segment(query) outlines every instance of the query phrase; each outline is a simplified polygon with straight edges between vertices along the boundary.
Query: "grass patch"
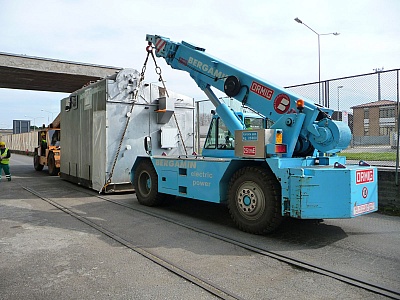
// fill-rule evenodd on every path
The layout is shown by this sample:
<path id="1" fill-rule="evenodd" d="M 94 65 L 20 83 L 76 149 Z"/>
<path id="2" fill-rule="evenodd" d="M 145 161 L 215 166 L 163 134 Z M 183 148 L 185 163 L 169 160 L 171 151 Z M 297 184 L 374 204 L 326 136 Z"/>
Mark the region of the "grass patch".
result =
<path id="1" fill-rule="evenodd" d="M 379 207 L 379 212 L 386 215 L 396 216 L 400 216 L 400 208 L 393 206 L 387 205 L 389 206 Z"/>
<path id="2" fill-rule="evenodd" d="M 370 152 L 350 153 L 343 152 L 338 154 L 338 155 L 343 156 L 347 156 L 345 157 L 349 160 L 356 160 L 375 161 L 396 161 L 396 153 L 394 152 L 376 152 L 372 153 Z"/>

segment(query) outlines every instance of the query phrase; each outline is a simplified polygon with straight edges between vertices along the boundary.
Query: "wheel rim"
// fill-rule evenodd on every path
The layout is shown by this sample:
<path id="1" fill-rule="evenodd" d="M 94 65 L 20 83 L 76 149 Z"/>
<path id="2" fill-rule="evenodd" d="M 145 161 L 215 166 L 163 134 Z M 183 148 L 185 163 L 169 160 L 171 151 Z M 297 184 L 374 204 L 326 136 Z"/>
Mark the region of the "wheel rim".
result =
<path id="1" fill-rule="evenodd" d="M 148 196 L 150 194 L 151 188 L 151 180 L 150 176 L 147 172 L 143 172 L 139 174 L 138 184 L 139 182 L 138 186 L 140 194 L 144 196 Z"/>
<path id="2" fill-rule="evenodd" d="M 249 220 L 257 219 L 259 215 L 263 213 L 265 209 L 265 202 L 266 204 L 265 196 L 260 187 L 256 183 L 249 181 L 244 182 L 238 187 L 236 195 L 236 205 L 240 214 L 245 218 Z"/>

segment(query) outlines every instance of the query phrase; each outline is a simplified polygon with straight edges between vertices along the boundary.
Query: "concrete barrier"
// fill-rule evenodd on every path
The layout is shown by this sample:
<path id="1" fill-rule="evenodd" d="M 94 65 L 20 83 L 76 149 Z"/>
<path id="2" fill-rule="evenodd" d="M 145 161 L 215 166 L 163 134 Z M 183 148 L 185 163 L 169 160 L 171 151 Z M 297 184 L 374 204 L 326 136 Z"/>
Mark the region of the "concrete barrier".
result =
<path id="1" fill-rule="evenodd" d="M 32 131 L 30 132 L 21 133 L 17 134 L 13 134 L 3 135 L 1 138 L 2 141 L 6 143 L 8 149 L 12 150 L 15 153 L 22 153 L 24 154 L 33 153 L 38 144 L 38 135 L 37 131 Z"/>
<path id="2" fill-rule="evenodd" d="M 400 217 L 400 185 L 396 186 L 395 181 L 396 171 L 393 169 L 378 169 L 378 191 L 379 211 L 383 212 L 383 213 L 399 215 Z"/>
<path id="3" fill-rule="evenodd" d="M 38 132 L 36 131 L 31 131 L 31 132 L 16 134 L 2 135 L 1 140 L 5 142 L 8 148 L 14 152 L 14 153 L 27 154 L 32 153 L 34 152 L 34 148 L 38 146 Z"/>

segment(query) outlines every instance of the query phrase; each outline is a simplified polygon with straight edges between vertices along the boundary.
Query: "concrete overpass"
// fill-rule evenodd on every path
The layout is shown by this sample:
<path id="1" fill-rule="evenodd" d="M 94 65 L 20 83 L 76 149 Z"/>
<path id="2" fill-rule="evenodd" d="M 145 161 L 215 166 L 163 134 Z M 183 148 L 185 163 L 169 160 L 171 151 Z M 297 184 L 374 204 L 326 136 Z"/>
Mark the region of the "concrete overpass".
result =
<path id="1" fill-rule="evenodd" d="M 90 81 L 96 81 L 121 70 L 122 68 L 66 61 L 6 53 L 0 52 L 0 88 L 46 91 L 71 93 L 77 90 Z"/>

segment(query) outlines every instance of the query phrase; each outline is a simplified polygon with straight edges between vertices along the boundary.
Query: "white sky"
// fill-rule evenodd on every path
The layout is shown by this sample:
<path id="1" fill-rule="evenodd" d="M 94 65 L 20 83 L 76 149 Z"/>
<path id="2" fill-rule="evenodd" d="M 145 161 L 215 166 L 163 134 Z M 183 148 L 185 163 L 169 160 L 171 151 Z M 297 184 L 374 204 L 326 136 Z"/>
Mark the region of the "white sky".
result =
<path id="1" fill-rule="evenodd" d="M 35 1 L 17 0 L 0 0 L 0 52 L 4 52 L 79 62 L 114 66 L 141 70 L 146 56 L 146 34 L 157 34 L 167 37 L 176 42 L 186 41 L 204 48 L 208 53 L 242 69 L 281 86 L 285 86 L 318 81 L 318 36 L 303 25 L 293 21 L 297 17 L 320 34 L 338 32 L 339 36 L 321 36 L 321 80 L 374 72 L 373 68 L 395 69 L 400 68 L 400 0 L 394 0 L 245 0 L 203 0 L 199 1 L 183 0 L 133 0 L 129 1 L 79 0 L 39 0 Z M 61 99 L 68 94 L 0 89 L 0 128 L 11 128 L 13 119 L 35 119 L 36 126 L 45 123 L 59 112 Z M 199 100 L 206 98 L 187 73 L 171 69 L 161 58 L 157 60 L 168 88 Z M 148 64 L 145 79 L 150 82 L 157 80 L 153 64 Z"/>

